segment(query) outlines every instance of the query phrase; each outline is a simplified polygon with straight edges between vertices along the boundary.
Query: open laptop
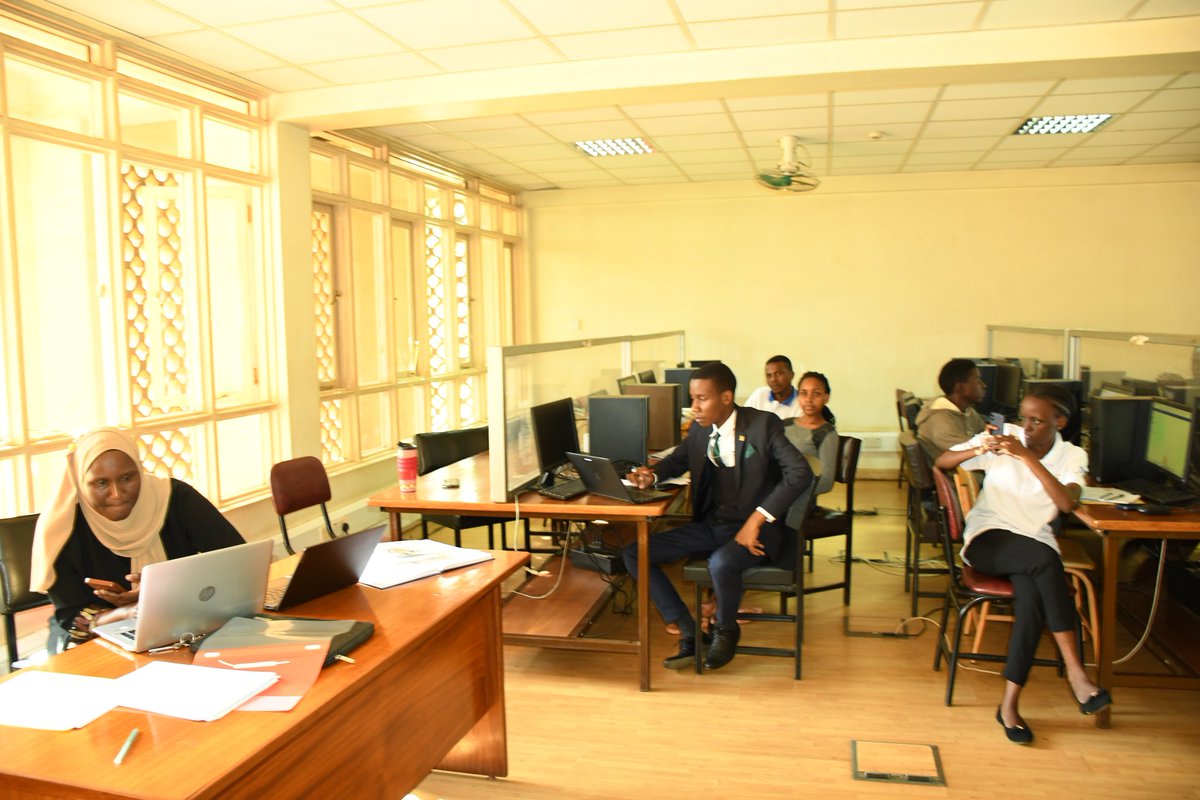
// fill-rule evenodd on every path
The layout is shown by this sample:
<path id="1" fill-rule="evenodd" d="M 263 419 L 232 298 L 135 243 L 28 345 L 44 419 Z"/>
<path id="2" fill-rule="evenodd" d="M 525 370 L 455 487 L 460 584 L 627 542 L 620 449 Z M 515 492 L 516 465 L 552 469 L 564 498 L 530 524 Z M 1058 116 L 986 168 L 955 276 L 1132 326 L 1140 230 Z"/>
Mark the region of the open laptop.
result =
<path id="1" fill-rule="evenodd" d="M 179 641 L 186 632 L 199 637 L 214 630 L 232 618 L 261 611 L 272 554 L 272 542 L 268 539 L 243 544 L 149 565 L 142 570 L 138 604 L 134 617 L 100 626 L 93 630 L 97 635 L 127 650 L 141 652 Z"/>
<path id="2" fill-rule="evenodd" d="M 591 493 L 631 503 L 645 503 L 670 498 L 672 493 L 655 490 L 644 490 L 626 485 L 610 459 L 593 455 L 568 452 L 567 456 L 577 471 L 587 490 Z"/>
<path id="3" fill-rule="evenodd" d="M 361 532 L 314 544 L 303 551 L 292 575 L 272 581 L 268 586 L 264 606 L 267 610 L 278 611 L 333 592 L 357 582 L 387 526 L 381 525 Z"/>

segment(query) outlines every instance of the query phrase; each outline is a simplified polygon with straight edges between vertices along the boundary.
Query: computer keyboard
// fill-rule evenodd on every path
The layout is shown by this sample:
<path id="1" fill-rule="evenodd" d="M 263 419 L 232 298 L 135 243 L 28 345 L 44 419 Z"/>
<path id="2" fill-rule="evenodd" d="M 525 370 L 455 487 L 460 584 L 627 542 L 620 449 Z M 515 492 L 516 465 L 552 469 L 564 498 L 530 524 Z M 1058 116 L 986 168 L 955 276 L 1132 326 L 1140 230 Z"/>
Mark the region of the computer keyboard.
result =
<path id="1" fill-rule="evenodd" d="M 1146 501 L 1158 504 L 1169 505 L 1179 505 L 1194 502 L 1200 499 L 1190 493 L 1168 487 L 1144 478 L 1132 478 L 1116 483 L 1117 487 L 1127 492 L 1141 496 Z"/>
<path id="2" fill-rule="evenodd" d="M 540 488 L 536 491 L 540 494 L 555 499 L 564 500 L 568 500 L 588 492 L 581 479 L 573 479 L 558 483 L 551 487 Z"/>

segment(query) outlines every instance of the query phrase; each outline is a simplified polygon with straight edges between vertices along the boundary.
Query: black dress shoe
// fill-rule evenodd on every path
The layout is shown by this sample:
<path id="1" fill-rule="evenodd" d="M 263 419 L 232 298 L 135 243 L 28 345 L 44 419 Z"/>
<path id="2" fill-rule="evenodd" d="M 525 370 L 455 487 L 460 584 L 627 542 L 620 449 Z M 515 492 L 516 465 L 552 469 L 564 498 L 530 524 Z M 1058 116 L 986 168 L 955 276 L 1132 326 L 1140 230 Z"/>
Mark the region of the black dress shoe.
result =
<path id="1" fill-rule="evenodd" d="M 663 660 L 663 666 L 669 669 L 682 669 L 694 664 L 696 651 L 695 640 L 694 636 L 680 636 L 678 653 Z M 711 643 L 712 639 L 708 633 L 703 633 L 703 639 L 706 645 Z"/>
<path id="2" fill-rule="evenodd" d="M 704 670 L 709 671 L 719 669 L 726 665 L 733 659 L 740 636 L 740 628 L 737 624 L 730 626 L 716 626 L 714 634 L 712 644 L 706 655 L 704 662 Z"/>
<path id="3" fill-rule="evenodd" d="M 1025 745 L 1032 743 L 1034 737 L 1030 728 L 1024 725 L 1024 720 L 1021 720 L 1021 724 L 1011 727 L 1005 725 L 999 706 L 996 713 L 996 719 L 1004 729 L 1007 737 L 1010 742 Z"/>
<path id="4" fill-rule="evenodd" d="M 1098 712 L 1111 705 L 1112 699 L 1108 690 L 1102 688 L 1093 694 L 1085 701 L 1079 704 L 1080 712 L 1085 715 L 1090 715 Z"/>

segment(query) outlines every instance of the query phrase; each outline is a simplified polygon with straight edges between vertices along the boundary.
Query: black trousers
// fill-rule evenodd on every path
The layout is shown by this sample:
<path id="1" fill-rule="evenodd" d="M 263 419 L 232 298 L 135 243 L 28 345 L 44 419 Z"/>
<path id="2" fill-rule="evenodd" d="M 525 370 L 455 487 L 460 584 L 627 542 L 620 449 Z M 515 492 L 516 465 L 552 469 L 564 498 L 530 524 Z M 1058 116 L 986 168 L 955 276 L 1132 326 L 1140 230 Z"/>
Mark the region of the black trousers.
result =
<path id="1" fill-rule="evenodd" d="M 1027 536 L 1000 529 L 990 529 L 976 536 L 968 545 L 966 555 L 971 565 L 983 572 L 1011 580 L 1014 589 L 1013 622 L 1003 675 L 1008 680 L 1021 686 L 1025 684 L 1044 625 L 1054 632 L 1071 631 L 1076 623 L 1076 610 L 1069 591 L 1061 558 L 1053 548 Z"/>

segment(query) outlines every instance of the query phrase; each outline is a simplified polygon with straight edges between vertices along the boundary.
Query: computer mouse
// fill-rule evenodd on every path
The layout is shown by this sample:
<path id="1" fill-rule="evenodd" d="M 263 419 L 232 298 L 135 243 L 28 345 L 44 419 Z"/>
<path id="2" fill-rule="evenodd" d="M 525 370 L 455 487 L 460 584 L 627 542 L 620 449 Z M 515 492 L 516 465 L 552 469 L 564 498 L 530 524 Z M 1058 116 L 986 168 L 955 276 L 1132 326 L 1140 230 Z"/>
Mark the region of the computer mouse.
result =
<path id="1" fill-rule="evenodd" d="M 1143 504 L 1137 507 L 1137 512 L 1147 515 L 1165 515 L 1170 514 L 1172 509 L 1169 506 L 1157 504 Z"/>

